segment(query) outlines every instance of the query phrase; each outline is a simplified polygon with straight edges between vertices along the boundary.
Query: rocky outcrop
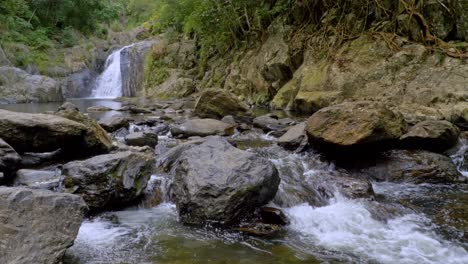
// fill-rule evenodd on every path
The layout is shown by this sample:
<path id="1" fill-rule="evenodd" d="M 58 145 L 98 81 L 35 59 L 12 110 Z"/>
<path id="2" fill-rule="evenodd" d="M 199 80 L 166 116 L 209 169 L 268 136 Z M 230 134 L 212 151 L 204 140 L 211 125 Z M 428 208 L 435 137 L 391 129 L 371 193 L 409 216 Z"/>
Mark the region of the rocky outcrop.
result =
<path id="1" fill-rule="evenodd" d="M 228 225 L 236 222 L 247 216 L 257 208 L 269 202 L 274 197 L 280 181 L 277 170 L 271 162 L 252 153 L 236 149 L 224 139 L 219 137 L 211 137 L 199 145 L 194 145 L 181 153 L 175 166 L 174 194 L 181 221 L 186 224 L 194 224 L 199 225 L 209 223 L 215 223 Z"/>
<path id="2" fill-rule="evenodd" d="M 194 110 L 194 114 L 202 118 L 211 118 L 220 119 L 227 115 L 240 116 L 244 115 L 248 112 L 248 107 L 243 103 L 235 96 L 226 91 L 220 90 L 210 89 L 204 91 L 200 96 L 197 102 Z"/>
<path id="3" fill-rule="evenodd" d="M 330 145 L 336 147 L 347 148 L 354 147 L 375 146 L 382 145 L 400 138 L 403 134 L 406 128 L 406 123 L 401 115 L 392 111 L 383 105 L 370 102 L 355 102 L 351 103 L 345 103 L 321 109 L 310 117 L 307 121 L 306 130 L 309 137 L 315 143 Z"/>
<path id="4" fill-rule="evenodd" d="M 418 184 L 423 183 L 451 183 L 463 180 L 461 175 L 449 157 L 443 155 L 425 151 L 396 150 L 392 150 L 384 153 L 381 157 L 376 157 L 374 162 L 366 165 L 360 172 L 371 179 L 380 181 L 401 182 L 406 182 Z"/>
<path id="5" fill-rule="evenodd" d="M 151 153 L 142 153 L 128 151 L 117 153 L 97 156 L 87 160 L 71 162 L 64 165 L 62 173 L 64 176 L 64 184 L 66 191 L 75 194 L 81 195 L 90 208 L 94 210 L 124 206 L 134 201 L 142 195 L 154 168 L 154 160 Z"/>
<path id="6" fill-rule="evenodd" d="M 68 76 L 61 81 L 61 88 L 64 98 L 84 98 L 91 97 L 94 85 L 94 81 L 96 77 L 96 73 L 88 69 L 84 69 L 84 70 L 74 73 Z"/>
<path id="7" fill-rule="evenodd" d="M 150 131 L 146 131 L 142 132 L 132 133 L 126 136 L 125 137 L 125 143 L 130 146 L 136 146 L 140 147 L 147 146 L 153 148 L 158 144 L 158 137 L 157 133 Z"/>
<path id="8" fill-rule="evenodd" d="M 67 102 L 61 106 L 55 114 L 55 115 L 63 117 L 77 122 L 82 124 L 86 127 L 86 131 L 84 134 L 84 138 L 86 141 L 86 145 L 93 147 L 93 152 L 99 154 L 108 153 L 112 147 L 112 140 L 107 133 L 96 121 L 81 113 L 78 108 L 71 103 Z"/>
<path id="9" fill-rule="evenodd" d="M 64 155 L 76 157 L 89 155 L 98 154 L 108 151 L 111 145 L 110 139 L 101 135 L 93 133 L 88 126 L 63 117 L 52 115 L 22 113 L 0 110 L 0 134 L 4 140 L 14 148 L 18 153 L 31 152 L 36 153 L 56 151 L 58 149 L 62 149 Z"/>
<path id="10" fill-rule="evenodd" d="M 75 195 L 58 193 L 46 191 L 21 188 L 12 188 L 0 187 L 0 216 L 1 214 L 0 227 L 1 232 L 0 241 L 0 263 L 15 263 L 19 264 L 38 263 L 61 263 L 63 255 L 68 247 L 72 246 L 82 222 L 86 208 L 86 205 L 81 197 Z"/>
<path id="11" fill-rule="evenodd" d="M 101 118 L 98 122 L 99 125 L 107 131 L 110 132 L 114 132 L 122 128 L 128 128 L 130 121 L 130 119 L 119 113 L 116 114 L 108 115 L 107 115 Z"/>
<path id="12" fill-rule="evenodd" d="M 63 98 L 59 83 L 53 79 L 45 76 L 37 75 L 32 75 L 18 68 L 4 66 L 0 68 L 0 103 L 28 103 L 33 102 L 37 103 L 54 102 L 58 102 L 63 101 Z"/>
<path id="13" fill-rule="evenodd" d="M 141 94 L 144 80 L 144 72 L 145 58 L 151 47 L 157 43 L 158 43 L 158 40 L 152 40 L 150 41 L 145 41 L 136 43 L 125 49 L 121 53 L 121 62 L 122 82 L 122 86 L 123 96 L 129 97 L 133 97 Z"/>
<path id="14" fill-rule="evenodd" d="M 454 125 L 447 121 L 423 121 L 410 128 L 410 130 L 400 138 L 403 144 L 408 147 L 412 148 L 416 148 L 429 150 L 438 152 L 442 152 L 448 149 L 453 146 L 457 143 L 460 130 Z"/>
<path id="15" fill-rule="evenodd" d="M 15 171 L 21 161 L 21 158 L 17 152 L 7 143 L 2 139 L 0 137 L 0 173 L 3 173 L 3 177 L 4 179 L 0 179 L 0 184 L 7 177 L 7 179 L 9 175 Z"/>
<path id="16" fill-rule="evenodd" d="M 208 136 L 217 135 L 224 136 L 233 135 L 235 126 L 213 119 L 193 119 L 189 120 L 182 124 L 171 128 L 171 132 L 174 137 L 185 138 L 196 136 L 204 137 Z"/>

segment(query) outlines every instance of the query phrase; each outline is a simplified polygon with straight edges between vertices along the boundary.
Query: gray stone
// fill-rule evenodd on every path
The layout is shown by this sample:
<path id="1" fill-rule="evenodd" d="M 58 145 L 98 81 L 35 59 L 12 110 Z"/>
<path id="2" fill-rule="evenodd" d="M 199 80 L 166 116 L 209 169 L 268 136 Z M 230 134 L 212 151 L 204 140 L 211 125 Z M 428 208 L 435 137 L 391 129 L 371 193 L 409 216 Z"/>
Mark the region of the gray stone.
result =
<path id="1" fill-rule="evenodd" d="M 118 112 L 117 114 L 107 115 L 100 119 L 98 122 L 99 125 L 109 132 L 114 132 L 122 128 L 126 128 L 129 126 L 130 120 Z"/>
<path id="2" fill-rule="evenodd" d="M 40 189 L 56 190 L 60 184 L 60 179 L 61 175 L 59 171 L 32 170 L 28 169 L 21 169 L 16 172 L 16 176 L 13 185 L 16 186 L 23 186 L 31 188 Z"/>
<path id="3" fill-rule="evenodd" d="M 61 263 L 63 255 L 68 247 L 72 246 L 82 222 L 86 209 L 86 205 L 81 197 L 70 194 L 56 193 L 48 191 L 22 188 L 14 188 L 0 187 L 0 215 L 2 216 L 0 222 L 0 263 L 22 264 L 37 263 Z"/>
<path id="4" fill-rule="evenodd" d="M 262 129 L 263 131 L 267 132 L 272 131 L 283 130 L 287 128 L 295 123 L 295 121 L 289 118 L 279 118 L 277 115 L 273 114 L 267 114 L 262 116 L 256 117 L 253 121 L 254 126 L 255 126 Z"/>
<path id="5" fill-rule="evenodd" d="M 39 153 L 56 151 L 58 149 L 62 149 L 65 154 L 72 156 L 89 155 L 107 152 L 111 145 L 111 140 L 105 135 L 97 133 L 100 131 L 93 131 L 91 127 L 63 117 L 51 115 L 22 113 L 0 110 L 0 134 L 4 140 L 20 153 L 29 152 Z"/>
<path id="6" fill-rule="evenodd" d="M 434 121 L 424 121 L 419 123 L 414 126 L 404 135 L 400 139 L 404 145 L 408 147 L 429 150 L 438 152 L 442 152 L 448 149 L 453 146 L 457 143 L 460 130 L 454 125 L 447 121 Z"/>
<path id="7" fill-rule="evenodd" d="M 151 153 L 142 153 L 128 151 L 117 153 L 97 156 L 87 160 L 71 162 L 64 165 L 62 173 L 64 176 L 64 185 L 67 191 L 82 196 L 91 209 L 101 209 L 126 205 L 136 200 L 142 194 L 153 171 L 154 167 L 154 159 Z"/>
<path id="8" fill-rule="evenodd" d="M 60 85 L 62 90 L 63 96 L 66 98 L 82 98 L 91 97 L 95 79 L 97 74 L 93 72 L 88 69 L 86 69 L 79 72 L 74 73 L 67 77 L 62 80 Z"/>
<path id="9" fill-rule="evenodd" d="M 154 148 L 158 143 L 158 136 L 156 133 L 148 131 L 144 131 L 146 132 L 142 132 L 132 133 L 126 136 L 125 137 L 125 143 L 130 146 L 148 146 L 152 148 Z"/>
<path id="10" fill-rule="evenodd" d="M 181 221 L 186 224 L 194 224 L 199 225 L 209 223 L 215 223 L 229 225 L 237 222 L 251 213 L 257 208 L 269 202 L 275 195 L 280 181 L 277 170 L 271 162 L 252 153 L 240 150 L 229 144 L 227 140 L 220 137 L 209 137 L 201 145 L 194 145 L 181 153 L 175 167 L 174 194 Z"/>
<path id="11" fill-rule="evenodd" d="M 288 149 L 296 149 L 301 150 L 308 142 L 308 138 L 306 132 L 306 125 L 304 122 L 296 125 L 292 127 L 290 127 L 286 133 L 278 139 L 278 143 L 279 145 Z"/>
<path id="12" fill-rule="evenodd" d="M 234 132 L 234 127 L 221 121 L 213 119 L 193 119 L 186 122 L 180 125 L 171 128 L 171 132 L 174 137 L 185 138 L 196 136 L 200 136 L 202 137 L 214 135 L 218 135 L 223 136 L 232 135 Z"/>

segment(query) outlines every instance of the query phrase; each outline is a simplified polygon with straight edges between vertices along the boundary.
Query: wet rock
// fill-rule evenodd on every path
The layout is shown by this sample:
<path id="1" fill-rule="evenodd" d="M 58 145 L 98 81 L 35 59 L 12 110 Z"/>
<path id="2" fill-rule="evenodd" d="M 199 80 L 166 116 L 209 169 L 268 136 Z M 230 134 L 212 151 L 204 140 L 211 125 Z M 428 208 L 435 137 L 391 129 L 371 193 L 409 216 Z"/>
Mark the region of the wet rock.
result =
<path id="1" fill-rule="evenodd" d="M 223 117 L 221 120 L 222 122 L 233 125 L 237 125 L 237 123 L 235 119 L 232 115 L 230 115 Z"/>
<path id="2" fill-rule="evenodd" d="M 131 133 L 129 131 L 127 128 L 121 128 L 112 133 L 112 137 L 115 139 L 116 138 L 123 138 Z"/>
<path id="3" fill-rule="evenodd" d="M 400 138 L 402 142 L 406 147 L 424 149 L 437 152 L 442 152 L 448 149 L 453 146 L 457 143 L 460 130 L 454 125 L 447 121 L 434 121 L 424 121 L 417 124 L 413 127 L 409 129 L 408 133 L 405 134 Z"/>
<path id="4" fill-rule="evenodd" d="M 16 172 L 16 176 L 13 185 L 16 186 L 23 186 L 31 188 L 40 189 L 54 190 L 58 188 L 60 184 L 60 177 L 61 175 L 59 171 L 32 170 L 26 169 L 22 169 Z"/>
<path id="5" fill-rule="evenodd" d="M 56 193 L 48 191 L 22 188 L 12 188 L 0 187 L 0 214 L 2 217 L 0 223 L 1 236 L 0 241 L 0 263 L 61 263 L 62 259 L 67 248 L 73 245 L 84 216 L 86 205 L 81 197 L 70 194 Z"/>
<path id="6" fill-rule="evenodd" d="M 264 237 L 269 237 L 277 235 L 282 230 L 281 226 L 273 224 L 268 224 L 262 223 L 258 222 L 260 223 L 254 223 L 237 228 L 235 230 L 251 235 L 255 236 Z"/>
<path id="7" fill-rule="evenodd" d="M 418 184 L 423 183 L 446 183 L 457 182 L 463 179 L 449 157 L 439 154 L 426 151 L 414 150 L 392 150 L 384 153 L 369 165 L 367 164 L 365 168 L 361 169 L 360 173 L 362 173 L 371 179 L 380 181 L 401 182 L 405 182 Z"/>
<path id="8" fill-rule="evenodd" d="M 306 146 L 308 142 L 308 138 L 305 130 L 306 128 L 306 124 L 304 123 L 300 123 L 288 129 L 286 133 L 278 139 L 278 144 L 283 147 L 289 149 L 294 149 L 298 151 L 300 151 Z"/>
<path id="9" fill-rule="evenodd" d="M 111 111 L 114 109 L 104 106 L 94 106 L 87 108 L 87 111 L 90 112 L 104 112 Z"/>
<path id="10" fill-rule="evenodd" d="M 306 130 L 309 137 L 314 143 L 325 144 L 341 148 L 358 147 L 362 148 L 366 146 L 377 147 L 396 140 L 402 136 L 406 128 L 406 124 L 402 116 L 390 110 L 383 105 L 371 102 L 349 102 L 321 109 L 310 117 L 307 121 Z"/>
<path id="11" fill-rule="evenodd" d="M 105 130 L 94 120 L 83 114 L 79 110 L 76 106 L 71 103 L 66 102 L 59 108 L 55 115 L 60 116 L 79 123 L 83 124 L 86 128 L 85 133 L 84 132 L 86 144 L 94 150 L 95 154 L 100 154 L 109 152 L 112 146 L 112 140 Z"/>
<path id="12" fill-rule="evenodd" d="M 147 184 L 149 178 L 153 171 L 154 165 L 154 160 L 151 153 L 140 153 L 127 151 L 93 157 L 87 160 L 70 162 L 64 165 L 62 173 L 64 176 L 64 185 L 67 191 L 82 196 L 91 209 L 102 209 L 112 207 L 120 207 L 135 201 L 143 192 Z"/>
<path id="13" fill-rule="evenodd" d="M 233 224 L 252 213 L 255 209 L 269 202 L 275 195 L 280 181 L 277 170 L 271 162 L 252 153 L 236 149 L 221 137 L 211 137 L 199 145 L 195 145 L 182 152 L 175 167 L 174 194 L 180 218 L 183 223 L 199 225 L 207 223 L 215 223 L 227 225 Z"/>
<path id="14" fill-rule="evenodd" d="M 125 137 L 125 143 L 130 146 L 148 146 L 152 148 L 154 148 L 158 143 L 158 135 L 153 132 L 148 131 L 144 132 L 132 133 L 126 136 Z"/>
<path id="15" fill-rule="evenodd" d="M 12 112 L 4 110 L 0 110 L 0 134 L 4 140 L 20 153 L 29 152 L 39 153 L 56 151 L 58 149 L 62 149 L 67 156 L 79 156 L 90 155 L 103 153 L 108 151 L 111 145 L 111 141 L 105 133 L 105 131 L 93 130 L 93 128 L 60 116 L 40 114 L 33 114 Z"/>
<path id="16" fill-rule="evenodd" d="M 234 134 L 234 128 L 232 125 L 213 119 L 193 119 L 186 122 L 180 125 L 171 128 L 171 132 L 174 137 L 185 138 L 196 136 L 204 137 L 214 135 L 226 136 Z"/>
<path id="17" fill-rule="evenodd" d="M 114 114 L 109 116 L 105 116 L 98 121 L 98 124 L 107 131 L 110 132 L 114 132 L 122 128 L 126 128 L 129 126 L 130 120 L 121 114 Z"/>
<path id="18" fill-rule="evenodd" d="M 202 118 L 211 118 L 220 119 L 228 115 L 239 116 L 246 115 L 248 111 L 248 106 L 243 103 L 235 96 L 226 91 L 222 90 L 212 89 L 208 89 L 203 92 L 197 102 L 194 110 L 194 114 Z"/>
<path id="19" fill-rule="evenodd" d="M 277 115 L 273 114 L 269 114 L 257 117 L 253 120 L 254 127 L 255 126 L 259 128 L 260 128 L 265 132 L 275 131 L 280 130 L 284 130 L 295 123 L 295 121 L 289 118 L 286 118 L 280 119 Z"/>
<path id="20" fill-rule="evenodd" d="M 3 174 L 0 180 L 0 183 L 2 183 L 6 176 L 10 176 L 16 169 L 21 161 L 21 158 L 17 152 L 7 143 L 2 139 L 0 137 L 0 173 L 2 173 Z"/>
<path id="21" fill-rule="evenodd" d="M 63 101 L 63 98 L 59 83 L 49 77 L 38 75 L 32 75 L 21 69 L 12 67 L 5 66 L 0 68 L 0 102 L 9 103 L 27 103 L 34 102 L 38 103 L 53 102 L 58 102 Z"/>
<path id="22" fill-rule="evenodd" d="M 60 149 L 57 150 L 52 152 L 39 153 L 35 153 L 27 152 L 22 154 L 21 157 L 22 158 L 21 163 L 21 167 L 26 168 L 30 168 L 49 165 L 57 161 L 63 160 L 63 151 Z"/>
<path id="23" fill-rule="evenodd" d="M 309 178 L 308 183 L 312 185 L 320 193 L 321 197 L 325 197 L 327 199 L 335 197 L 336 193 L 338 193 L 349 199 L 354 199 L 363 198 L 371 200 L 375 200 L 375 194 L 372 185 L 368 180 L 364 179 L 354 178 L 349 176 L 345 174 L 339 175 L 331 175 L 328 177 L 313 177 Z"/>

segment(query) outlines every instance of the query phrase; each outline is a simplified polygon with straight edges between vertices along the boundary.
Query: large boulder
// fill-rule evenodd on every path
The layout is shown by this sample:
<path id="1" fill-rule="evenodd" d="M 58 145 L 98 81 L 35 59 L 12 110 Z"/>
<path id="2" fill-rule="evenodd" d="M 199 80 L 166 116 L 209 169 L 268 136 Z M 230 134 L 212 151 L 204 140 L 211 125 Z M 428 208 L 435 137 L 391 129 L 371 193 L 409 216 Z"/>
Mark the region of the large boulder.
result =
<path id="1" fill-rule="evenodd" d="M 0 68 L 0 102 L 9 103 L 25 103 L 34 102 L 39 103 L 63 101 L 63 98 L 59 83 L 49 77 L 38 75 L 32 75 L 18 68 L 4 66 Z"/>
<path id="2" fill-rule="evenodd" d="M 275 196 L 280 181 L 277 170 L 271 162 L 252 153 L 240 150 L 230 145 L 228 141 L 220 137 L 210 137 L 203 143 L 199 145 L 194 145 L 182 152 L 175 165 L 174 194 L 180 218 L 183 223 L 199 225 L 207 223 L 214 223 L 228 225 L 235 223 L 253 212 L 256 208 L 266 204 Z"/>
<path id="3" fill-rule="evenodd" d="M 390 110 L 383 105 L 371 102 L 349 102 L 324 108 L 312 115 L 307 121 L 306 131 L 310 139 L 316 142 L 343 148 L 350 147 L 376 146 L 397 140 L 402 136 L 406 128 L 406 123 L 401 115 Z"/>
<path id="4" fill-rule="evenodd" d="M 221 121 L 213 119 L 192 119 L 194 120 L 189 120 L 182 124 L 171 128 L 171 132 L 173 136 L 181 138 L 186 138 L 196 136 L 204 137 L 213 135 L 226 136 L 234 134 L 235 127 L 233 125 L 225 123 Z"/>
<path id="5" fill-rule="evenodd" d="M 75 195 L 58 193 L 47 191 L 22 188 L 14 188 L 0 187 L 0 263 L 15 263 L 19 264 L 36 263 L 61 263 L 63 255 L 68 247 L 72 246 L 82 222 L 86 208 L 86 205 L 81 197 Z"/>
<path id="6" fill-rule="evenodd" d="M 248 110 L 248 106 L 243 103 L 235 96 L 224 90 L 208 89 L 203 92 L 197 102 L 194 110 L 194 114 L 202 118 L 213 118 L 220 119 L 227 115 L 240 116 L 246 115 Z"/>
<path id="7" fill-rule="evenodd" d="M 457 143 L 460 130 L 456 126 L 451 123 L 447 121 L 440 121 L 430 120 L 428 121 L 424 121 L 417 124 L 413 127 L 405 134 L 400 138 L 403 144 L 409 147 L 430 150 L 438 152 L 442 152 L 448 149 L 453 146 Z"/>
<path id="8" fill-rule="evenodd" d="M 141 196 L 154 169 L 154 160 L 151 153 L 142 153 L 127 151 L 97 156 L 87 160 L 70 162 L 64 165 L 62 173 L 64 176 L 64 185 L 67 191 L 82 196 L 90 208 L 94 210 L 107 208 L 124 206 L 134 201 Z"/>
<path id="9" fill-rule="evenodd" d="M 0 173 L 2 173 L 7 176 L 15 171 L 17 167 L 21 161 L 21 158 L 17 152 L 7 143 L 2 139 L 0 137 Z M 2 179 L 0 179 L 0 184 L 2 181 Z"/>
<path id="10" fill-rule="evenodd" d="M 107 131 L 110 132 L 114 132 L 122 128 L 128 128 L 130 122 L 129 118 L 128 118 L 123 115 L 119 113 L 115 113 L 117 114 L 107 115 L 101 118 L 98 122 L 99 125 Z"/>
<path id="11" fill-rule="evenodd" d="M 63 117 L 52 115 L 22 113 L 0 110 L 0 134 L 4 140 L 14 148 L 18 153 L 31 152 L 51 152 L 61 148 L 64 154 L 70 156 L 80 156 L 104 153 L 111 147 L 111 140 L 102 134 L 94 133 L 90 127 Z"/>
<path id="12" fill-rule="evenodd" d="M 405 182 L 418 184 L 423 183 L 452 183 L 464 180 L 457 168 L 449 157 L 440 154 L 418 150 L 414 151 L 408 150 L 392 150 L 384 153 L 380 156 L 375 158 L 371 164 L 365 164 L 359 173 L 364 175 L 373 180 L 381 181 L 400 182 Z"/>
<path id="13" fill-rule="evenodd" d="M 108 153 L 112 147 L 112 140 L 105 130 L 93 119 L 81 113 L 77 107 L 71 103 L 67 102 L 62 105 L 55 114 L 56 115 L 75 121 L 82 124 L 86 127 L 85 137 L 86 141 L 86 144 L 93 147 L 95 153 L 101 154 L 104 153 Z"/>

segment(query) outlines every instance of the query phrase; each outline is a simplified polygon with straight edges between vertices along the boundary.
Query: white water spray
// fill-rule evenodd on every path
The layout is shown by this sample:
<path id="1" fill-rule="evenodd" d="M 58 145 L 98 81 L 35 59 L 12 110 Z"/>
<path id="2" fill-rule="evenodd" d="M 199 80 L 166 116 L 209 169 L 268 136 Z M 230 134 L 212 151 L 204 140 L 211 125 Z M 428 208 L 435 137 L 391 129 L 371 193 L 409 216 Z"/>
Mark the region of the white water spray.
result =
<path id="1" fill-rule="evenodd" d="M 107 59 L 105 63 L 105 69 L 103 73 L 97 78 L 96 85 L 92 93 L 92 98 L 108 99 L 112 99 L 123 96 L 122 83 L 121 60 L 121 52 L 133 45 L 129 45 L 118 50 L 112 53 Z"/>

